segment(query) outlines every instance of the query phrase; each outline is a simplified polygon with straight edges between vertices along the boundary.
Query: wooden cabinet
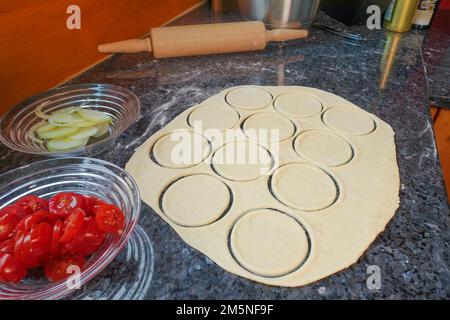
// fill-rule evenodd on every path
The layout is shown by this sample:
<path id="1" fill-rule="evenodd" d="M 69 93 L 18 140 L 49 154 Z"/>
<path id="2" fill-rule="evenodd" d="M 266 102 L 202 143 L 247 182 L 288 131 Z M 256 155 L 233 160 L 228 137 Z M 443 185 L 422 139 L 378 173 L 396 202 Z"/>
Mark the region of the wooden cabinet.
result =
<path id="1" fill-rule="evenodd" d="M 434 124 L 434 128 L 435 138 L 440 160 L 446 186 L 447 192 L 450 199 L 450 109 L 445 108 L 441 108 L 431 107 L 431 114 Z"/>

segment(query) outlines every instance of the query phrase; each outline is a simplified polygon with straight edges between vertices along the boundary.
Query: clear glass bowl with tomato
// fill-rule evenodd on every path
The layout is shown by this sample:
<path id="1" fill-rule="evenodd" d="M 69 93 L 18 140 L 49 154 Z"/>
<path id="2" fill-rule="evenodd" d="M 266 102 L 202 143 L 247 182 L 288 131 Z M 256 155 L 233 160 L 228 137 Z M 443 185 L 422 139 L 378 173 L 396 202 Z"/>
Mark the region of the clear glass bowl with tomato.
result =
<path id="1" fill-rule="evenodd" d="M 128 173 L 121 168 L 106 161 L 89 158 L 76 157 L 40 161 L 21 167 L 0 175 L 0 264 L 4 269 L 0 276 L 0 299 L 55 299 L 62 298 L 86 283 L 106 267 L 120 252 L 129 238 L 139 218 L 141 204 L 137 185 Z M 70 280 L 60 273 L 69 266 L 80 266 L 81 272 Z"/>

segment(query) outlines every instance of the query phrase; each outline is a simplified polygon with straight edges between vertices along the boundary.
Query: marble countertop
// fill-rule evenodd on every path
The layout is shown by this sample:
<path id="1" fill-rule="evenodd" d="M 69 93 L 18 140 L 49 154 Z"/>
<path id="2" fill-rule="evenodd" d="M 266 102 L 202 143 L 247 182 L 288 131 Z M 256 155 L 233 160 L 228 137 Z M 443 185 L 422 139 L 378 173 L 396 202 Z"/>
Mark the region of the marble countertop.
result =
<path id="1" fill-rule="evenodd" d="M 366 34 L 369 40 L 363 43 L 353 43 L 314 28 L 309 39 L 290 42 L 284 45 L 270 44 L 264 51 L 211 56 L 156 60 L 147 54 L 116 55 L 74 79 L 69 83 L 109 83 L 126 87 L 137 94 L 142 104 L 142 116 L 138 122 L 119 137 L 114 147 L 96 156 L 123 167 L 138 146 L 185 109 L 228 87 L 247 84 L 264 85 L 296 85 L 316 87 L 339 95 L 381 118 L 392 126 L 396 133 L 397 155 L 401 179 L 400 208 L 385 230 L 353 266 L 327 278 L 300 288 L 277 288 L 256 283 L 226 272 L 203 255 L 187 246 L 167 224 L 147 206 L 143 206 L 140 223 L 153 243 L 154 259 L 153 277 L 141 296 L 150 299 L 230 299 L 294 299 L 323 298 L 345 299 L 450 298 L 450 235 L 449 208 L 434 140 L 427 93 L 427 82 L 421 50 L 426 33 L 415 31 L 401 35 L 396 41 L 391 33 L 381 30 L 370 31 L 362 27 L 353 27 L 352 30 Z M 174 24 L 189 24 L 240 20 L 236 13 L 214 14 L 206 5 L 177 20 Z M 0 172 L 5 171 L 41 158 L 11 151 L 0 145 Z M 104 286 L 125 279 L 136 281 L 134 266 L 113 264 L 103 271 Z M 377 265 L 381 272 L 381 290 L 367 289 L 367 267 Z M 322 14 L 320 20 L 328 20 Z"/>

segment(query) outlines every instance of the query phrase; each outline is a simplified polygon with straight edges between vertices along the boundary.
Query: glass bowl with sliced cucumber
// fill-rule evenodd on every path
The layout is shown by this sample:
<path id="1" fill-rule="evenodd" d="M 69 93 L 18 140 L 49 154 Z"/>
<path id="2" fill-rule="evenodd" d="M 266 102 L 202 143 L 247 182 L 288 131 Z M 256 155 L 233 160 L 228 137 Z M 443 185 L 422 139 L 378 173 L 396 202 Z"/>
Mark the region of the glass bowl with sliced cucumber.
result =
<path id="1" fill-rule="evenodd" d="M 67 86 L 53 89 L 30 99 L 14 107 L 0 118 L 0 141 L 11 149 L 25 153 L 59 157 L 64 156 L 93 155 L 107 148 L 122 133 L 140 117 L 140 103 L 138 98 L 130 91 L 122 87 L 106 84 L 81 84 Z"/>

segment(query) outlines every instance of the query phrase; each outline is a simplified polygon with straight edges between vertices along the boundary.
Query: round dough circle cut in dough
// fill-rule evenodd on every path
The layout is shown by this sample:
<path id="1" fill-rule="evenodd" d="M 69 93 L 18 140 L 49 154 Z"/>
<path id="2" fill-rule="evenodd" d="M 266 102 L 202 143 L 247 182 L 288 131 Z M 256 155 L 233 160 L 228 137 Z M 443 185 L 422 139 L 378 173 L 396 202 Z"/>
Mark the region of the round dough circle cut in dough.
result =
<path id="1" fill-rule="evenodd" d="M 307 131 L 301 134 L 295 139 L 294 146 L 297 153 L 307 159 L 328 166 L 338 166 L 346 163 L 351 160 L 353 153 L 351 146 L 341 137 L 331 132 L 320 130 L 310 130 L 312 131 Z"/>
<path id="2" fill-rule="evenodd" d="M 230 192 L 227 186 L 217 178 L 207 175 L 195 175 L 182 178 L 171 184 L 163 194 L 162 203 L 162 210 L 170 220 L 181 226 L 196 227 L 207 225 L 212 223 L 219 219 L 225 212 L 229 206 L 231 199 Z"/>
<path id="3" fill-rule="evenodd" d="M 296 270 L 303 264 L 309 253 L 309 243 L 307 234 L 305 230 L 298 221 L 288 215 L 275 210 L 267 209 L 260 209 L 248 213 L 239 219 L 234 226 L 231 232 L 230 239 L 230 246 L 233 254 L 238 263 L 251 272 L 262 276 L 271 277 L 283 276 Z"/>
<path id="4" fill-rule="evenodd" d="M 226 96 L 226 101 L 231 105 L 237 108 L 243 109 L 254 110 L 264 108 L 272 102 L 272 95 L 268 91 L 255 87 L 242 87 L 231 90 Z"/>
<path id="5" fill-rule="evenodd" d="M 246 119 L 243 125 L 244 132 L 251 138 L 263 142 L 275 142 L 282 141 L 294 135 L 295 131 L 295 127 L 293 123 L 289 120 L 283 117 L 276 113 L 258 113 Z"/>
<path id="6" fill-rule="evenodd" d="M 189 123 L 191 127 L 197 126 L 197 123 L 201 124 L 203 130 L 212 129 L 217 129 L 219 130 L 232 128 L 238 121 L 240 117 L 238 113 L 230 107 L 222 105 L 204 105 L 199 107 L 192 112 L 189 117 Z"/>
<path id="7" fill-rule="evenodd" d="M 325 112 L 323 118 L 326 125 L 332 129 L 348 134 L 355 135 L 363 135 L 371 133 L 375 128 L 375 124 L 373 120 L 367 115 L 362 111 L 349 107 L 333 107 Z"/>
<path id="8" fill-rule="evenodd" d="M 157 163 L 164 167 L 173 168 L 187 168 L 198 164 L 206 158 L 212 150 L 207 139 L 200 134 L 185 130 L 178 130 L 180 131 L 175 131 L 160 138 L 154 145 L 152 151 L 153 156 Z"/>
<path id="9" fill-rule="evenodd" d="M 322 111 L 322 105 L 320 101 L 309 95 L 301 92 L 292 92 L 290 93 L 283 94 L 277 97 L 274 103 L 274 107 L 280 112 L 286 115 L 294 117 L 311 117 L 318 114 Z"/>
<path id="10" fill-rule="evenodd" d="M 213 168 L 218 174 L 227 179 L 237 181 L 248 181 L 256 178 L 269 172 L 272 167 L 272 158 L 269 152 L 264 148 L 253 142 L 243 141 L 239 141 L 229 142 L 216 151 L 212 159 L 212 164 Z"/>
<path id="11" fill-rule="evenodd" d="M 282 203 L 293 208 L 305 211 L 315 211 L 327 208 L 335 202 L 338 192 L 336 185 L 332 178 L 320 168 L 306 163 L 292 163 L 283 166 L 276 170 L 270 181 L 270 186 L 275 197 Z"/>

